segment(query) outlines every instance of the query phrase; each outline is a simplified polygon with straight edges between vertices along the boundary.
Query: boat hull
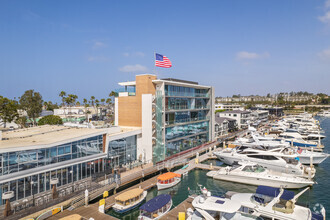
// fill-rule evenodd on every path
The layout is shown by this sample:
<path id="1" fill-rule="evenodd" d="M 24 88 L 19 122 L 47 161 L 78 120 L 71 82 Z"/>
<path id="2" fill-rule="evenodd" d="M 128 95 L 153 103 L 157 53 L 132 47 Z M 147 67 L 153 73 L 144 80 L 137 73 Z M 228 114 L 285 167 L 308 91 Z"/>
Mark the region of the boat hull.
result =
<path id="1" fill-rule="evenodd" d="M 327 159 L 328 156 L 326 155 L 322 156 L 313 156 L 313 164 L 316 165 L 317 165 L 321 163 L 326 159 Z M 310 163 L 310 157 L 299 156 L 299 161 L 303 164 L 309 165 Z"/>
<path id="2" fill-rule="evenodd" d="M 120 214 L 122 214 L 131 210 L 132 210 L 136 208 L 144 202 L 146 198 L 147 194 L 146 190 L 144 193 L 143 191 L 143 197 L 138 202 L 133 205 L 126 208 L 121 209 L 116 207 L 116 205 L 115 205 L 112 207 L 114 211 Z"/>
<path id="3" fill-rule="evenodd" d="M 157 182 L 157 188 L 158 190 L 162 190 L 165 189 L 170 188 L 178 184 L 181 180 L 180 178 L 176 178 L 174 182 L 167 184 L 161 184 Z"/>
<path id="4" fill-rule="evenodd" d="M 312 182 L 290 182 L 286 180 L 281 180 L 269 179 L 261 177 L 255 177 L 234 175 L 230 174 L 226 175 L 227 174 L 220 175 L 222 174 L 209 175 L 208 173 L 208 176 L 218 180 L 227 181 L 245 184 L 258 186 L 261 185 L 279 188 L 284 187 L 282 188 L 291 189 L 296 189 L 301 188 L 312 185 Z"/>

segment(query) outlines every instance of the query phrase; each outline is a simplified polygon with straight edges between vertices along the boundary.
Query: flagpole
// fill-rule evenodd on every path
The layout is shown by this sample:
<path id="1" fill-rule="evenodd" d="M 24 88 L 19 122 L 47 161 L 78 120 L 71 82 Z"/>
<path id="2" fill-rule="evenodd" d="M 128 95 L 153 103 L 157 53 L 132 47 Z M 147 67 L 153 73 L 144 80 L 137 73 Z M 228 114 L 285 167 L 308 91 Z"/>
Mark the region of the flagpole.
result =
<path id="1" fill-rule="evenodd" d="M 154 65 L 153 63 L 154 67 L 154 73 L 157 77 L 156 66 L 155 64 L 156 60 L 156 53 L 154 50 Z"/>

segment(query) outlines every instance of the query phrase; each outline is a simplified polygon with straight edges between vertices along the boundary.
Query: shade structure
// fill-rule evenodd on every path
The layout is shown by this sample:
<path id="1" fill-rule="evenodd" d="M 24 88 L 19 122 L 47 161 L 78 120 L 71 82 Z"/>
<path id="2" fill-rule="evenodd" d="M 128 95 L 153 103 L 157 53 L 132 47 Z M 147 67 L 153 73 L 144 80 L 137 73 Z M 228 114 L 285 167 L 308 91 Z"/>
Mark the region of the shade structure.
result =
<path id="1" fill-rule="evenodd" d="M 116 197 L 115 198 L 116 201 L 120 201 L 124 202 L 130 199 L 132 199 L 136 197 L 141 195 L 142 194 L 144 190 L 139 188 L 135 188 L 137 189 L 133 189 L 125 192 L 121 194 Z"/>
<path id="2" fill-rule="evenodd" d="M 140 210 L 144 210 L 144 211 L 152 213 L 153 212 L 161 208 L 167 204 L 171 200 L 171 196 L 167 194 L 161 194 L 163 195 L 159 195 L 150 200 L 140 207 Z"/>
<path id="3" fill-rule="evenodd" d="M 165 173 L 157 177 L 158 180 L 163 181 L 171 179 L 175 177 L 181 177 L 181 174 L 179 174 L 171 172 L 166 172 L 168 173 Z"/>
<path id="4" fill-rule="evenodd" d="M 281 189 L 267 186 L 258 186 L 257 190 L 256 191 L 257 194 L 260 194 L 272 197 L 277 197 L 279 194 Z M 281 197 L 280 198 L 284 200 L 290 200 L 294 198 L 294 192 L 286 190 L 285 189 Z"/>

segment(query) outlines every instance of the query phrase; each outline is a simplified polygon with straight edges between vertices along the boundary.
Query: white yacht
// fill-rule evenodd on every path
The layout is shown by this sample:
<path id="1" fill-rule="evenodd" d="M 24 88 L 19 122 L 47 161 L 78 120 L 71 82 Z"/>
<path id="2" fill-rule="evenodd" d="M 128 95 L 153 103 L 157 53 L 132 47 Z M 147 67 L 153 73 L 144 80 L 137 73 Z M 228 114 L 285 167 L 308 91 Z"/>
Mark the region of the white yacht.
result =
<path id="1" fill-rule="evenodd" d="M 311 165 L 309 164 L 317 165 L 321 163 L 329 157 L 329 154 L 321 152 L 314 152 L 312 147 L 310 152 L 310 150 L 309 150 L 296 147 L 294 148 L 282 148 L 272 149 L 268 151 L 271 152 L 277 152 L 287 154 L 296 154 L 302 164 Z"/>
<path id="2" fill-rule="evenodd" d="M 257 186 L 262 185 L 274 187 L 293 188 L 300 188 L 313 185 L 314 183 L 313 181 L 308 179 L 289 174 L 287 174 L 280 172 L 273 171 L 266 169 L 261 166 L 254 163 L 248 162 L 239 162 L 239 166 L 227 167 L 222 167 L 216 171 L 211 171 L 207 173 L 207 176 L 212 177 L 215 179 L 234 182 L 252 185 L 256 185 Z"/>
<path id="3" fill-rule="evenodd" d="M 330 117 L 330 111 L 329 110 L 327 111 L 323 111 L 318 113 L 317 116 L 326 117 Z"/>
<path id="4" fill-rule="evenodd" d="M 302 191 L 296 195 L 292 191 L 288 191 L 281 188 L 276 188 L 264 186 L 258 186 L 256 193 L 236 193 L 231 196 L 231 200 L 239 202 L 243 207 L 254 215 L 263 218 L 267 219 L 286 220 L 312 220 L 325 219 L 325 209 L 323 208 L 320 214 L 312 212 L 309 208 L 298 205 L 296 203 L 300 195 L 301 195 L 310 188 L 307 188 Z"/>
<path id="5" fill-rule="evenodd" d="M 245 213 L 241 206 L 240 202 L 235 201 L 222 197 L 212 196 L 210 191 L 208 191 L 205 187 L 201 190 L 203 194 L 195 197 L 191 205 L 195 208 L 195 211 L 189 215 L 188 215 L 187 220 L 201 220 L 205 219 L 209 220 L 213 220 L 217 219 L 222 220 L 261 220 L 263 219 L 252 215 L 248 213 Z"/>
<path id="6" fill-rule="evenodd" d="M 217 152 L 212 153 L 220 160 L 226 164 L 231 165 L 236 164 L 243 161 L 248 161 L 256 163 L 268 169 L 289 174 L 293 174 L 304 177 L 308 178 L 312 177 L 313 178 L 315 174 L 315 169 L 313 168 L 302 165 L 299 161 L 295 159 L 298 156 L 293 154 L 291 155 L 286 155 L 282 153 L 276 152 L 272 152 L 243 147 L 241 148 L 238 147 L 233 149 L 227 148 Z"/>

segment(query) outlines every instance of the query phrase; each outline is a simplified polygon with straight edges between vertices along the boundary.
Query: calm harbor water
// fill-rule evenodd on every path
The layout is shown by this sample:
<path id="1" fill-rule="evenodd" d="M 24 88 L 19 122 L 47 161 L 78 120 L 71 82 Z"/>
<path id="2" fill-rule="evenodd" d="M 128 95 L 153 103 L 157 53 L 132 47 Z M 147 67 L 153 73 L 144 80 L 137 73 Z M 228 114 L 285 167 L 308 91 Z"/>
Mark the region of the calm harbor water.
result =
<path id="1" fill-rule="evenodd" d="M 228 191 L 245 192 L 254 192 L 258 187 L 241 184 L 210 179 L 206 175 L 207 171 L 201 170 L 192 170 L 187 176 L 183 177 L 181 183 L 171 189 L 160 191 L 154 188 L 149 191 L 147 197 L 147 201 L 160 194 L 166 193 L 172 195 L 173 207 L 177 206 L 189 196 L 189 194 L 193 194 L 198 191 L 198 183 L 204 186 L 214 194 L 221 195 Z M 306 192 L 299 198 L 298 203 L 310 206 L 313 211 L 314 206 L 316 211 L 320 208 L 317 204 L 322 204 L 325 208 L 327 212 L 327 216 L 330 216 L 330 175 L 330 158 L 326 159 L 320 166 L 316 166 L 316 173 L 315 180 L 318 184 L 314 185 L 311 190 Z M 325 132 L 324 136 L 328 136 L 322 141 L 325 147 L 325 152 L 330 152 L 330 118 L 319 118 L 322 127 Z M 107 213 L 117 218 L 125 220 L 132 220 L 137 219 L 140 210 L 136 209 L 124 215 L 118 215 L 113 210 L 109 210 Z M 215 165 L 221 165 L 222 163 L 216 160 L 206 162 Z M 294 190 L 296 194 L 299 190 Z"/>

